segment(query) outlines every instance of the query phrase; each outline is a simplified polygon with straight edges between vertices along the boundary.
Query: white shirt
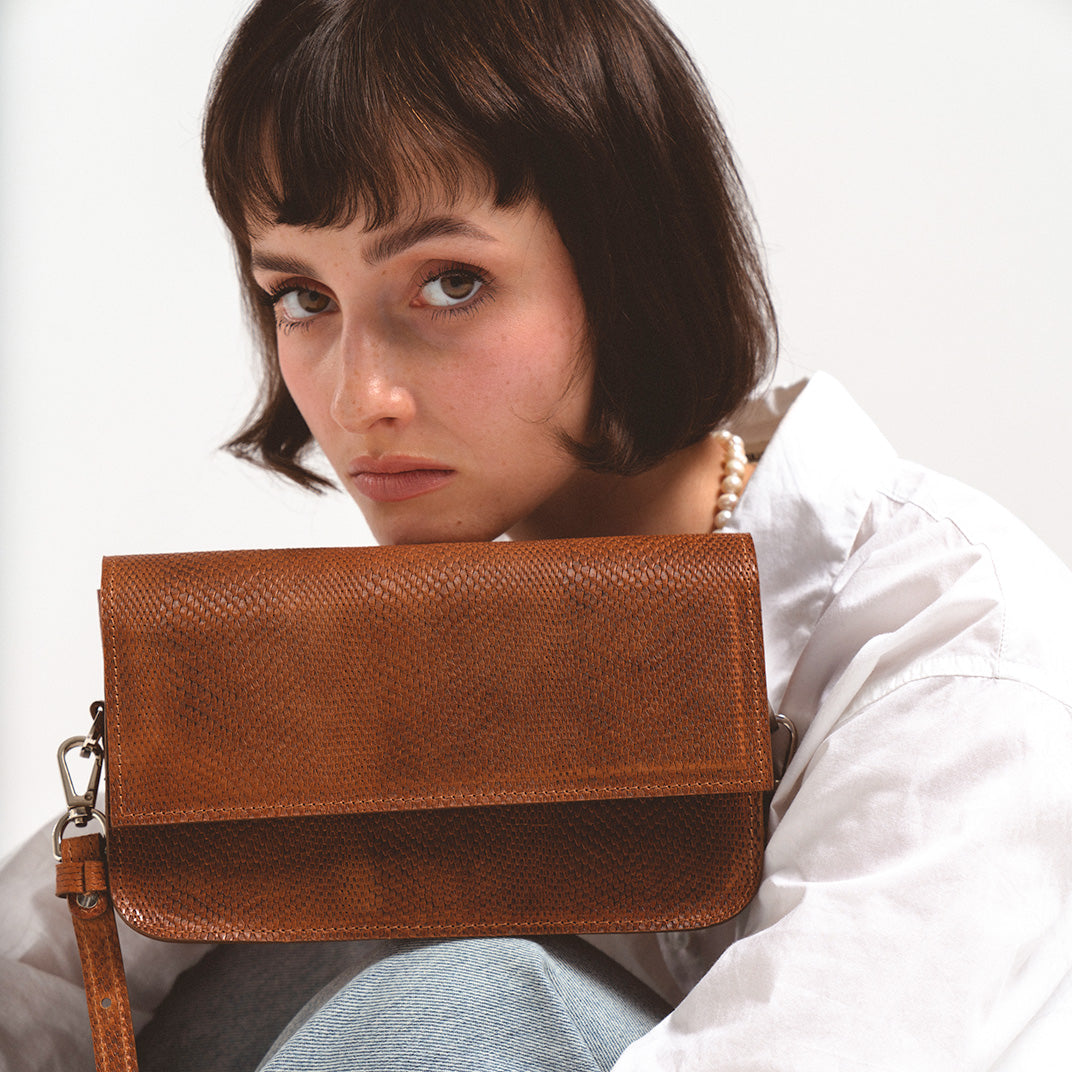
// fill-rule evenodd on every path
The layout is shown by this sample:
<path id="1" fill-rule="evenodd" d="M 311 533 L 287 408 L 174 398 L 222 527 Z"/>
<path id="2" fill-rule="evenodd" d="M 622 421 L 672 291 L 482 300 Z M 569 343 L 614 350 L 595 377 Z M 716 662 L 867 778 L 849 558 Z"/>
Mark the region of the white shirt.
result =
<path id="1" fill-rule="evenodd" d="M 1072 1058 L 1072 575 L 1032 534 L 988 498 L 897 457 L 891 447 L 833 379 L 820 375 L 754 405 L 737 427 L 752 451 L 776 428 L 730 526 L 754 537 L 759 565 L 769 694 L 774 707 L 793 718 L 803 738 L 774 800 L 760 893 L 733 922 L 711 931 L 597 940 L 678 1006 L 668 1019 L 625 1051 L 614 1072 L 923 1070 L 1066 1069 Z"/>
<path id="2" fill-rule="evenodd" d="M 1031 534 L 986 497 L 896 458 L 892 449 L 831 377 L 772 392 L 737 424 L 750 450 L 765 450 L 730 527 L 752 532 L 760 565 L 768 686 L 773 705 L 794 719 L 803 739 L 774 799 L 762 887 L 750 907 L 728 925 L 704 931 L 591 938 L 677 1006 L 673 1015 L 622 1055 L 615 1072 L 895 1069 L 899 1072 L 1064 1069 L 1072 1052 L 1072 713 L 1072 576 Z M 0 873 L 3 914 L 0 930 L 0 1069 L 10 1072 L 92 1072 L 93 1062 L 77 952 L 66 906 L 52 895 L 53 867 L 45 833 L 8 859 Z M 201 956 L 205 947 L 158 943 L 120 926 L 136 1028 L 144 1022 L 178 973 Z"/>

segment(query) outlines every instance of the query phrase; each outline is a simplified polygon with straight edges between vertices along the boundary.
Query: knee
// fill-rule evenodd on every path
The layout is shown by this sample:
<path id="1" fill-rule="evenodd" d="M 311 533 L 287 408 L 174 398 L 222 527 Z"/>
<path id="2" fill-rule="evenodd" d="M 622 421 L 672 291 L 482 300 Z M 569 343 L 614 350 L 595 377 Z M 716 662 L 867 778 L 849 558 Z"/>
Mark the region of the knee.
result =
<path id="1" fill-rule="evenodd" d="M 491 991 L 501 1000 L 505 991 L 522 990 L 529 993 L 553 989 L 554 957 L 544 942 L 524 937 L 495 937 L 459 939 L 430 942 L 403 942 L 398 949 L 375 966 L 375 974 L 390 977 L 408 988 L 427 989 L 473 995 Z"/>

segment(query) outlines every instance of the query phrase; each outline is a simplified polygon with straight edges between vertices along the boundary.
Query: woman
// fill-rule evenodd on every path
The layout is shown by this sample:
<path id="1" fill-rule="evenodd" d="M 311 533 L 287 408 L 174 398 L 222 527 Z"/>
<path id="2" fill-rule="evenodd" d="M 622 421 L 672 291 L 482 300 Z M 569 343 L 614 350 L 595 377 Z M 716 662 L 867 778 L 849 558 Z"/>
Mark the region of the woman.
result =
<path id="1" fill-rule="evenodd" d="M 222 62 L 205 121 L 208 186 L 231 233 L 265 358 L 265 397 L 233 449 L 315 488 L 322 480 L 302 463 L 314 440 L 382 543 L 747 529 L 756 542 L 762 581 L 769 696 L 803 733 L 799 752 L 773 801 L 763 884 L 753 904 L 730 924 L 708 931 L 541 944 L 509 941 L 362 948 L 344 978 L 294 1002 L 295 1021 L 269 1047 L 263 1068 L 527 1067 L 649 1069 L 1009 1068 L 1034 1029 L 1072 1043 L 1060 988 L 1072 965 L 1069 629 L 1057 609 L 1072 592 L 1068 573 L 997 507 L 959 486 L 902 461 L 835 383 L 823 376 L 751 399 L 773 361 L 775 327 L 745 204 L 722 130 L 682 50 L 643 0 L 539 0 L 412 5 L 382 0 L 265 0 L 251 11 Z M 216 952 L 184 984 L 238 991 L 246 1012 L 233 1023 L 240 1039 L 263 1006 L 317 974 L 236 971 Z M 193 1020 L 179 986 L 143 1035 L 147 1048 L 175 1055 Z M 746 467 L 715 432 L 728 424 L 758 464 Z"/>
<path id="2" fill-rule="evenodd" d="M 643 6 L 572 5 L 553 18 L 503 5 L 436 14 L 390 5 L 285 5 L 257 6 L 231 44 L 205 118 L 205 161 L 210 190 L 232 234 L 266 359 L 266 403 L 234 446 L 303 483 L 316 481 L 299 463 L 312 431 L 381 542 L 578 533 L 585 531 L 682 531 L 708 528 L 719 475 L 708 433 L 742 402 L 773 359 L 774 323 L 743 197 L 724 134 L 676 44 Z M 457 506 L 466 516 L 442 516 L 442 502 L 467 497 L 472 474 L 449 458 L 431 460 L 454 475 L 435 500 L 381 510 L 349 460 L 349 445 L 312 410 L 323 402 L 325 369 L 312 355 L 333 345 L 321 336 L 358 316 L 365 332 L 359 346 L 405 351 L 405 360 L 429 366 L 427 386 L 469 430 L 502 412 L 530 427 L 530 438 L 518 443 L 528 466 L 494 475 L 497 511 L 482 502 Z M 364 305 L 341 317 L 327 280 L 305 288 L 289 262 L 346 260 L 348 272 L 337 284 L 361 292 Z M 684 482 L 704 486 L 702 517 L 664 519 L 635 516 L 640 504 L 653 511 Z M 422 433 L 358 444 L 361 452 L 452 450 Z M 474 469 L 501 467 L 500 441 L 513 430 L 492 425 L 483 430 L 485 455 L 472 443 Z M 592 77 L 578 35 L 621 70 L 614 80 Z M 602 519 L 592 495 L 608 498 L 622 516 Z M 341 114 L 323 114 L 322 95 L 350 102 Z M 528 398 L 521 371 L 543 387 L 543 396 Z M 476 396 L 490 376 L 502 396 Z M 417 291 L 400 295 L 415 273 L 424 273 Z M 412 528 L 386 519 L 428 516 Z M 487 18 L 495 18 L 498 33 L 483 34 Z"/>

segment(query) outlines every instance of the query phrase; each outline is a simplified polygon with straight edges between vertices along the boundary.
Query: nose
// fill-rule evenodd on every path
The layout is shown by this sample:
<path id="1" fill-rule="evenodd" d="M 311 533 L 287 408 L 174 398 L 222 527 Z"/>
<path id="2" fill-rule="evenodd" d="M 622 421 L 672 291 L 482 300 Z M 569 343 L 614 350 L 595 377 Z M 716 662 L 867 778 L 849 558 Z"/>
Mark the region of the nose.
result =
<path id="1" fill-rule="evenodd" d="M 332 418 L 340 427 L 349 432 L 363 433 L 381 422 L 404 423 L 411 419 L 415 410 L 413 393 L 403 382 L 401 373 L 403 363 L 387 341 L 367 331 L 353 331 L 343 335 L 339 342 L 335 380 L 330 410 Z"/>

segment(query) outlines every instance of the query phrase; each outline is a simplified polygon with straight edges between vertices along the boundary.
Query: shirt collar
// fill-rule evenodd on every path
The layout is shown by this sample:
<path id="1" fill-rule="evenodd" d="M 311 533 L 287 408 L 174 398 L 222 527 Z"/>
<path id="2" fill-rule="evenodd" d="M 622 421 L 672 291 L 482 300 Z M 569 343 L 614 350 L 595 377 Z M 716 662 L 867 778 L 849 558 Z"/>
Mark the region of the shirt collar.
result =
<path id="1" fill-rule="evenodd" d="M 834 581 L 844 566 L 879 482 L 897 457 L 891 445 L 833 377 L 818 372 L 806 380 L 772 390 L 743 409 L 733 429 L 743 437 L 749 453 L 761 451 L 763 455 L 726 530 L 750 533 L 755 544 L 760 578 L 768 691 L 772 707 L 778 711 L 793 671 L 831 594 Z"/>

